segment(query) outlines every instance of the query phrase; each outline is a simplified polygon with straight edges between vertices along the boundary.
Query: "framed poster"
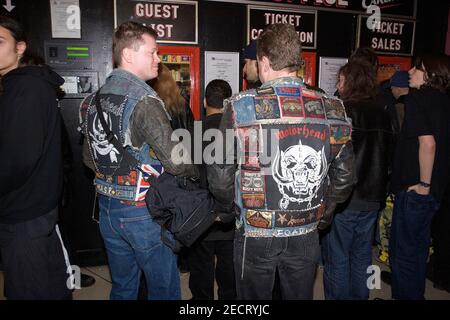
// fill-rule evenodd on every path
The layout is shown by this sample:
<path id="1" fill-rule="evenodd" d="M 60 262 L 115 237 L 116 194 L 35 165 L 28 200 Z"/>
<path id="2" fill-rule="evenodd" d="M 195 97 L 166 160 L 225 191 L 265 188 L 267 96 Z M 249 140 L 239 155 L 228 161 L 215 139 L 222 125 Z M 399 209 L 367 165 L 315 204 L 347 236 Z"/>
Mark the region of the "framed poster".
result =
<path id="1" fill-rule="evenodd" d="M 338 73 L 340 68 L 347 63 L 348 59 L 347 58 L 331 57 L 320 57 L 319 64 L 319 81 L 318 86 L 325 91 L 328 95 L 332 96 L 336 90 L 336 85 L 338 78 Z"/>
<path id="2" fill-rule="evenodd" d="M 297 76 L 303 78 L 304 82 L 311 86 L 316 86 L 316 52 L 304 52 L 306 51 L 302 52 L 302 65 L 300 69 L 297 73 Z"/>
<path id="3" fill-rule="evenodd" d="M 79 3 L 79 0 L 50 0 L 51 24 L 52 38 L 72 38 L 81 39 L 81 15 Z"/>
<path id="4" fill-rule="evenodd" d="M 215 79 L 220 79 L 224 80 L 228 82 L 232 89 L 232 93 L 234 94 L 239 92 L 239 52 L 223 52 L 205 51 L 205 89 L 209 82 Z"/>
<path id="5" fill-rule="evenodd" d="M 98 73 L 94 71 L 56 71 L 66 82 L 60 87 L 65 93 L 64 98 L 83 98 L 94 92 L 99 89 L 98 78 Z"/>
<path id="6" fill-rule="evenodd" d="M 400 70 L 404 71 L 408 71 L 411 67 L 412 63 L 412 57 L 406 57 L 384 56 L 378 56 L 379 68 L 378 67 L 377 79 L 379 83 L 391 78 L 395 72 Z"/>

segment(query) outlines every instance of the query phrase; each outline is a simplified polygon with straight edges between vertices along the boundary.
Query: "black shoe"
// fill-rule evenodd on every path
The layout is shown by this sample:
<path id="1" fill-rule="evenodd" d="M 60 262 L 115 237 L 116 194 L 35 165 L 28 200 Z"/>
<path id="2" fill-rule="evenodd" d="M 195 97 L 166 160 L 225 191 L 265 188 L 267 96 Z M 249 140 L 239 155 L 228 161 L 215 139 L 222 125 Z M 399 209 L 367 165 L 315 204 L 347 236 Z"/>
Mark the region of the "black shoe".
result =
<path id="1" fill-rule="evenodd" d="M 381 271 L 381 273 L 380 277 L 383 282 L 389 285 L 392 285 L 392 276 L 391 272 L 385 271 Z"/>
<path id="2" fill-rule="evenodd" d="M 449 292 L 450 294 L 450 282 L 439 281 L 435 281 L 433 284 L 433 287 L 436 289 Z"/>
<path id="3" fill-rule="evenodd" d="M 95 278 L 89 275 L 81 273 L 81 279 L 80 283 L 82 288 L 89 287 L 95 284 L 96 281 Z"/>

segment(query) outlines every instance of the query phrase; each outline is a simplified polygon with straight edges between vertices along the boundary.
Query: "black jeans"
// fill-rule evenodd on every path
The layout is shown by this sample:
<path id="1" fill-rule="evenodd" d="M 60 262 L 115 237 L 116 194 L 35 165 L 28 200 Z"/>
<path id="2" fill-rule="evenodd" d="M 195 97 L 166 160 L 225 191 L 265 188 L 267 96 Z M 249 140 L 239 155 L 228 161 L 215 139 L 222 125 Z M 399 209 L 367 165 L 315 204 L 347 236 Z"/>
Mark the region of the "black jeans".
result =
<path id="1" fill-rule="evenodd" d="M 58 216 L 58 210 L 56 209 L 47 214 L 32 220 L 12 225 L 0 224 L 0 246 L 5 275 L 5 293 L 8 299 L 19 300 L 38 300 L 42 299 L 49 300 L 72 299 L 72 294 L 67 285 L 68 275 L 67 270 L 69 262 L 65 260 L 61 239 L 56 230 L 56 223 Z"/>
<path id="2" fill-rule="evenodd" d="M 319 240 L 317 231 L 304 235 L 292 237 L 268 238 L 244 238 L 243 233 L 243 228 L 235 231 L 234 258 L 236 279 L 237 299 L 244 299 L 271 300 L 272 296 L 276 270 L 278 269 L 280 284 L 281 298 L 287 300 L 311 300 L 313 296 L 313 288 L 316 270 L 320 254 Z"/>
<path id="3" fill-rule="evenodd" d="M 203 240 L 195 243 L 189 250 L 188 258 L 190 271 L 189 286 L 194 300 L 214 300 L 214 279 L 216 279 L 218 286 L 218 296 L 219 300 L 234 300 L 236 296 L 235 289 L 234 271 L 233 262 L 233 240 Z M 217 257 L 217 264 L 215 264 L 215 257 Z"/>

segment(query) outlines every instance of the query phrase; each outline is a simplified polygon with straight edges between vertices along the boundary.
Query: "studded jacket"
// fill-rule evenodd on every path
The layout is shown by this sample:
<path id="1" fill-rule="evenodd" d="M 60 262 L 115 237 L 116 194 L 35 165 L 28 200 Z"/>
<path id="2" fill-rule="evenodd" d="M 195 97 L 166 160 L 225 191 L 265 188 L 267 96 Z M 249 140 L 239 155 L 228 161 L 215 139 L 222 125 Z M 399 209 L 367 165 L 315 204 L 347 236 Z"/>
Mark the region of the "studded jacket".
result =
<path id="1" fill-rule="evenodd" d="M 229 212 L 234 205 L 237 228 L 244 226 L 244 232 L 247 237 L 285 237 L 302 235 L 315 230 L 322 219 L 325 212 L 330 213 L 336 204 L 345 201 L 351 191 L 354 181 L 354 158 L 351 140 L 351 123 L 346 114 L 341 100 L 327 96 L 307 88 L 299 78 L 283 77 L 265 83 L 259 88 L 242 92 L 225 101 L 224 112 L 220 128 L 223 138 L 227 135 L 234 137 L 231 143 L 227 139 L 223 146 L 224 162 L 209 166 L 207 173 L 210 189 L 217 202 L 217 211 Z"/>

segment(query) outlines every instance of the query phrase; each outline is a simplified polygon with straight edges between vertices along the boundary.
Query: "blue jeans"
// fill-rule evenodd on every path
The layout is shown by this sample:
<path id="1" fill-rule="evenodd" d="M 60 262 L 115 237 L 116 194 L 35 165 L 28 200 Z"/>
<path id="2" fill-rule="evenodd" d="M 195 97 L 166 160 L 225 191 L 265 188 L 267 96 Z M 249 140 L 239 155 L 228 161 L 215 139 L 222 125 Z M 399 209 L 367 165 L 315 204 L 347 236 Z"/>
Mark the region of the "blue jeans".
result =
<path id="1" fill-rule="evenodd" d="M 315 275 L 320 253 L 318 232 L 314 231 L 304 235 L 288 237 L 274 237 L 262 238 L 244 237 L 242 227 L 235 232 L 234 249 L 234 260 L 237 296 L 237 300 L 271 300 L 274 287 L 275 274 L 278 269 L 281 296 L 282 300 L 312 300 Z"/>
<path id="2" fill-rule="evenodd" d="M 123 204 L 119 200 L 100 195 L 99 199 L 100 215 L 100 229 L 106 248 L 112 279 L 112 288 L 110 296 L 110 300 L 131 299 L 137 299 L 141 271 L 145 275 L 148 291 L 148 300 L 170 300 L 181 299 L 180 284 L 176 255 L 161 240 L 161 228 L 151 217 L 146 207 L 139 207 L 131 205 Z"/>
<path id="3" fill-rule="evenodd" d="M 407 192 L 403 191 L 395 195 L 393 216 L 389 246 L 389 252 L 390 264 L 392 272 L 392 295 L 393 299 L 424 300 L 426 272 L 426 264 L 429 252 L 429 248 L 431 236 L 431 223 L 434 215 L 438 208 L 438 204 L 431 195 L 420 195 L 414 192 Z"/>
<path id="4" fill-rule="evenodd" d="M 369 299 L 369 290 L 367 286 L 367 279 L 371 275 L 367 273 L 367 269 L 372 263 L 372 257 L 371 248 L 373 240 L 375 224 L 377 217 L 377 211 L 359 211 L 345 210 L 342 212 L 336 213 L 329 232 L 322 238 L 322 255 L 324 262 L 324 283 L 325 297 L 327 300 L 344 299 Z"/>

